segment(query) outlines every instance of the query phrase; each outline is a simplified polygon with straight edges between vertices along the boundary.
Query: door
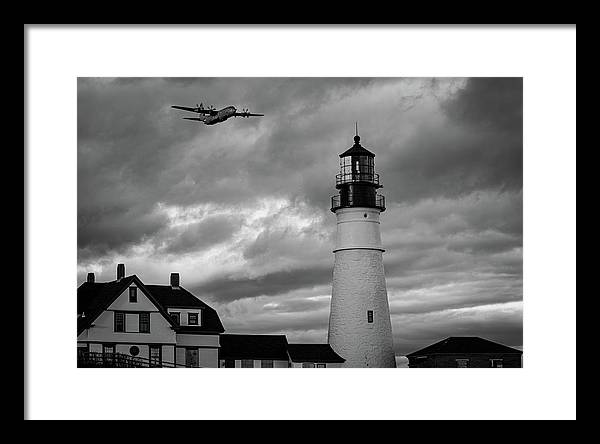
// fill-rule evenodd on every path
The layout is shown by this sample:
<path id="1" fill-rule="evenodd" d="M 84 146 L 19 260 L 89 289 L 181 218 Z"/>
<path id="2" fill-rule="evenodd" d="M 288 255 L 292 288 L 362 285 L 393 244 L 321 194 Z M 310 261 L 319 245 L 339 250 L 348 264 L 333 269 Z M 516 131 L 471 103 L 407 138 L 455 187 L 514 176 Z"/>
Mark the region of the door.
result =
<path id="1" fill-rule="evenodd" d="M 104 366 L 111 367 L 115 365 L 115 345 L 113 344 L 103 344 L 103 350 L 102 354 L 103 364 Z"/>
<path id="2" fill-rule="evenodd" d="M 156 346 L 151 345 L 149 348 L 149 366 L 152 367 L 161 367 L 162 361 L 161 351 L 162 347 L 160 345 Z"/>
<path id="3" fill-rule="evenodd" d="M 199 350 L 196 348 L 186 348 L 186 359 L 185 361 L 186 367 L 199 367 Z"/>

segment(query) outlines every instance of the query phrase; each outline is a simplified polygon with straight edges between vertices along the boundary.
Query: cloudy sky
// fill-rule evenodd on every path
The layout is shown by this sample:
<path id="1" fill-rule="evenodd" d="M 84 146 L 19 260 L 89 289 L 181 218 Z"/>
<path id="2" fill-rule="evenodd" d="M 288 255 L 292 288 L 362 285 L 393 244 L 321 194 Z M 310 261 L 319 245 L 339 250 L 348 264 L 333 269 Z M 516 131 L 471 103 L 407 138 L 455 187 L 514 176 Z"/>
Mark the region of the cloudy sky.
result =
<path id="1" fill-rule="evenodd" d="M 341 152 L 353 145 L 354 121 L 358 121 L 362 145 L 376 154 L 375 167 L 380 175 L 387 206 L 381 226 L 387 284 L 396 353 L 401 364 L 403 355 L 451 335 L 477 335 L 518 347 L 522 346 L 522 143 L 522 82 L 521 78 L 82 78 L 78 79 L 78 285 L 91 270 L 99 281 L 115 279 L 116 263 L 126 263 L 126 274 L 136 274 L 147 284 L 167 284 L 171 272 L 180 272 L 182 285 L 217 310 L 228 333 L 285 333 L 290 342 L 326 342 L 332 277 L 335 216 L 329 209 Z M 219 108 L 230 105 L 266 115 L 260 118 L 234 118 L 212 127 L 180 119 L 187 113 L 169 108 L 173 104 L 192 106 L 199 102 Z"/>

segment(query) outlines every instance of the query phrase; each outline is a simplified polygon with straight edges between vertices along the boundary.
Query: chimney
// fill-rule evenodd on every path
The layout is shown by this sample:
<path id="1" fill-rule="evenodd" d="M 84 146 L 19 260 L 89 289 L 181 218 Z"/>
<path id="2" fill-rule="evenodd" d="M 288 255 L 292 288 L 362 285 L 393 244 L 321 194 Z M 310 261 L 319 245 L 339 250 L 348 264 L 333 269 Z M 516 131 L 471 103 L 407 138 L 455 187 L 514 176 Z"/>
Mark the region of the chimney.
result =
<path id="1" fill-rule="evenodd" d="M 170 284 L 173 289 L 179 289 L 180 280 L 179 273 L 171 273 L 170 278 Z"/>
<path id="2" fill-rule="evenodd" d="M 93 272 L 89 272 L 87 275 L 87 282 L 90 283 L 94 283 L 95 281 L 95 274 Z"/>
<path id="3" fill-rule="evenodd" d="M 119 280 L 125 277 L 125 265 L 123 264 L 118 264 L 117 267 L 117 280 Z"/>

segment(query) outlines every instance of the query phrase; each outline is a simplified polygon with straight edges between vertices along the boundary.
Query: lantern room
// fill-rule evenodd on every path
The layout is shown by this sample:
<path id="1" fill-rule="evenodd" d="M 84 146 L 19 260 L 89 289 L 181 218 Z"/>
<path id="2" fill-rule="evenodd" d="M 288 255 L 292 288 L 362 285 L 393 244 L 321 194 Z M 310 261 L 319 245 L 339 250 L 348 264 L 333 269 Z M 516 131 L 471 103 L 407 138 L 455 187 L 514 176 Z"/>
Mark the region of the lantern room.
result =
<path id="1" fill-rule="evenodd" d="M 334 213 L 338 208 L 353 207 L 368 207 L 377 208 L 384 212 L 385 204 L 384 196 L 377 194 L 376 189 L 383 187 L 379 183 L 379 175 L 375 173 L 374 164 L 374 159 L 375 155 L 360 144 L 360 136 L 357 134 L 354 138 L 354 145 L 349 149 L 340 155 L 340 172 L 336 176 L 336 187 L 339 191 L 339 195 L 332 197 L 332 207 L 331 209 Z"/>

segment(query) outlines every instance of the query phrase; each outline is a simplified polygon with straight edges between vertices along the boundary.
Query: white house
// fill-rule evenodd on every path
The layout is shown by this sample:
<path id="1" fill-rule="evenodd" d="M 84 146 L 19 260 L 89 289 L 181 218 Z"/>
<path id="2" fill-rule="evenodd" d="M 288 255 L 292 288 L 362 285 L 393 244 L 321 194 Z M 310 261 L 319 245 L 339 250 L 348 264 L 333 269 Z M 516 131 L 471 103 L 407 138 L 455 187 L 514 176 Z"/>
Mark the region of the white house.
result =
<path id="1" fill-rule="evenodd" d="M 170 285 L 144 285 L 136 275 L 126 276 L 124 264 L 118 264 L 116 281 L 96 283 L 93 273 L 88 274 L 88 279 L 78 289 L 78 329 L 77 334 L 78 362 L 85 366 L 98 364 L 112 366 L 155 366 L 218 367 L 219 334 L 225 331 L 216 311 L 201 301 L 179 285 L 179 275 L 172 272 Z"/>
<path id="2" fill-rule="evenodd" d="M 300 367 L 304 368 L 339 367 L 345 360 L 334 352 L 328 344 L 288 344 L 285 335 L 260 335 L 226 334 L 217 312 L 181 286 L 178 273 L 171 273 L 170 285 L 144 285 L 136 275 L 125 276 L 125 265 L 118 264 L 116 280 L 102 283 L 95 282 L 94 274 L 89 272 L 87 281 L 80 285 L 77 291 L 78 318 L 77 329 L 78 367 L 186 367 L 281 368 Z"/>

